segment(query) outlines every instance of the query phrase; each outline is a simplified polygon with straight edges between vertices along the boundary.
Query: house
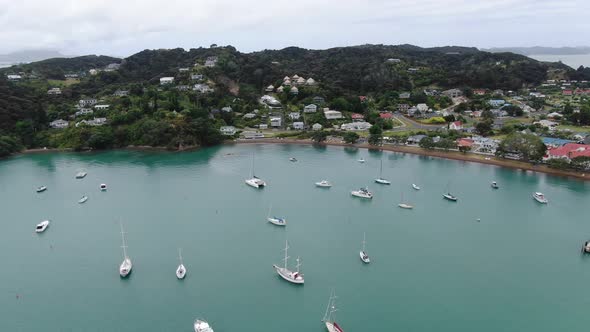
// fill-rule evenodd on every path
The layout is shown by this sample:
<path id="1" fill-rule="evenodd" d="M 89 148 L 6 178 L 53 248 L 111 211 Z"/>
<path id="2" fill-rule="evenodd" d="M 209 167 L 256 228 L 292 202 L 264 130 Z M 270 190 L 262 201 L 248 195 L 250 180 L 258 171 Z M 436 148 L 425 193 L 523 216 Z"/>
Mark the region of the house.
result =
<path id="1" fill-rule="evenodd" d="M 493 107 L 499 107 L 503 106 L 506 102 L 502 99 L 492 99 L 488 101 L 488 104 Z"/>
<path id="2" fill-rule="evenodd" d="M 258 125 L 258 128 L 262 130 L 264 129 L 268 129 L 268 125 L 266 124 L 262 124 L 262 123 Z"/>
<path id="3" fill-rule="evenodd" d="M 422 139 L 428 136 L 425 135 L 415 135 L 408 137 L 408 139 L 406 140 L 406 144 L 411 145 L 415 145 L 419 144 Z"/>
<path id="4" fill-rule="evenodd" d="M 290 90 L 289 93 L 293 95 L 298 95 L 299 91 L 297 87 L 293 86 Z"/>
<path id="5" fill-rule="evenodd" d="M 278 128 L 282 126 L 282 118 L 280 117 L 271 117 L 270 120 L 270 126 L 276 128 Z"/>
<path id="6" fill-rule="evenodd" d="M 65 73 L 64 78 L 69 79 L 77 79 L 79 77 L 78 74 L 66 74 Z"/>
<path id="7" fill-rule="evenodd" d="M 358 121 L 362 121 L 364 120 L 364 116 L 361 114 L 357 113 L 353 113 L 351 116 L 351 118 L 353 121 L 354 122 Z"/>
<path id="8" fill-rule="evenodd" d="M 296 120 L 300 119 L 300 115 L 301 116 L 299 112 L 292 112 L 288 114 L 288 115 L 291 120 Z"/>
<path id="9" fill-rule="evenodd" d="M 193 90 L 198 92 L 201 93 L 206 93 L 213 92 L 214 90 L 206 84 L 195 84 L 193 88 Z"/>
<path id="10" fill-rule="evenodd" d="M 473 142 L 472 151 L 477 153 L 481 153 L 494 154 L 496 151 L 501 141 L 481 136 L 475 136 L 471 138 Z"/>
<path id="11" fill-rule="evenodd" d="M 316 123 L 312 125 L 312 130 L 317 131 L 322 130 L 323 128 L 323 126 L 321 124 L 317 123 Z"/>
<path id="12" fill-rule="evenodd" d="M 401 60 L 397 58 L 389 58 L 388 60 L 387 58 L 387 62 L 392 63 L 401 63 Z"/>
<path id="13" fill-rule="evenodd" d="M 408 104 L 398 104 L 397 106 L 397 110 L 402 113 L 407 113 L 407 112 L 410 107 Z"/>
<path id="14" fill-rule="evenodd" d="M 231 106 L 228 106 L 221 108 L 221 111 L 226 113 L 230 113 L 234 111 L 233 110 Z"/>
<path id="15" fill-rule="evenodd" d="M 256 117 L 257 115 L 254 113 L 247 113 L 243 115 L 243 118 L 248 119 L 252 119 Z"/>
<path id="16" fill-rule="evenodd" d="M 542 140 L 545 145 L 549 148 L 558 148 L 570 143 L 575 143 L 574 141 L 570 140 L 556 138 L 550 137 L 541 137 Z"/>
<path id="17" fill-rule="evenodd" d="M 179 91 L 187 91 L 191 88 L 187 85 L 179 85 L 175 87 L 177 88 L 176 89 Z"/>
<path id="18" fill-rule="evenodd" d="M 458 89 L 450 89 L 442 92 L 442 94 L 450 98 L 457 98 L 463 95 L 462 91 Z"/>
<path id="19" fill-rule="evenodd" d="M 89 72 L 89 74 L 93 76 L 98 74 L 101 71 L 97 69 L 90 69 Z"/>
<path id="20" fill-rule="evenodd" d="M 292 127 L 295 130 L 303 130 L 304 128 L 304 122 L 293 122 Z"/>
<path id="21" fill-rule="evenodd" d="M 399 99 L 409 99 L 411 97 L 411 93 L 407 92 L 403 92 L 399 94 Z"/>
<path id="22" fill-rule="evenodd" d="M 10 81 L 18 81 L 22 79 L 22 76 L 20 75 L 7 75 L 7 79 Z"/>
<path id="23" fill-rule="evenodd" d="M 421 114 L 416 107 L 412 107 L 407 110 L 407 112 L 408 116 L 413 117 L 417 117 L 421 116 Z"/>
<path id="24" fill-rule="evenodd" d="M 110 105 L 106 104 L 99 104 L 101 105 L 96 105 L 93 107 L 97 110 L 105 110 L 109 109 Z"/>
<path id="25" fill-rule="evenodd" d="M 116 63 L 110 63 L 112 64 L 108 64 L 104 69 L 104 71 L 109 72 L 111 72 L 120 69 L 121 65 L 122 64 Z"/>
<path id="26" fill-rule="evenodd" d="M 116 91 L 115 91 L 113 95 L 117 97 L 122 97 L 127 96 L 129 95 L 129 91 L 125 90 L 118 90 Z"/>
<path id="27" fill-rule="evenodd" d="M 284 92 L 284 87 L 282 86 L 280 86 L 276 89 L 277 93 L 281 93 Z"/>
<path id="28" fill-rule="evenodd" d="M 79 106 L 83 107 L 86 106 L 93 106 L 98 103 L 96 99 L 82 99 L 80 100 L 79 101 Z"/>
<path id="29" fill-rule="evenodd" d="M 461 121 L 456 121 L 451 123 L 450 122 L 449 129 L 452 130 L 457 130 L 459 131 L 463 129 L 463 126 Z"/>
<path id="30" fill-rule="evenodd" d="M 381 112 L 379 115 L 380 118 L 383 119 L 389 119 L 393 118 L 393 114 L 389 112 Z"/>
<path id="31" fill-rule="evenodd" d="M 543 159 L 545 161 L 553 159 L 562 159 L 571 162 L 571 160 L 577 157 L 590 157 L 590 145 L 573 143 L 568 143 L 561 147 L 549 149 L 546 155 Z"/>
<path id="32" fill-rule="evenodd" d="M 105 124 L 106 124 L 107 120 L 106 118 L 95 118 L 91 120 L 82 120 L 74 125 L 77 127 L 81 126 L 79 125 L 97 126 L 101 126 Z"/>
<path id="33" fill-rule="evenodd" d="M 164 77 L 160 78 L 160 85 L 166 85 L 174 83 L 174 77 Z"/>
<path id="34" fill-rule="evenodd" d="M 573 95 L 573 91 L 571 90 L 565 89 L 567 90 L 563 90 L 562 93 L 562 95 L 567 96 L 571 96 Z"/>
<path id="35" fill-rule="evenodd" d="M 69 124 L 67 121 L 60 119 L 53 121 L 49 124 L 51 128 L 58 129 L 68 128 Z"/>
<path id="36" fill-rule="evenodd" d="M 563 118 L 563 115 L 559 113 L 555 112 L 554 112 L 547 114 L 547 118 L 557 120 L 559 120 Z"/>
<path id="37" fill-rule="evenodd" d="M 179 72 L 183 73 L 188 72 L 189 72 L 190 69 L 187 67 L 181 67 L 183 68 L 179 68 Z"/>
<path id="38" fill-rule="evenodd" d="M 291 82 L 288 78 L 287 80 L 283 81 L 283 85 L 286 86 L 291 86 Z"/>
<path id="39" fill-rule="evenodd" d="M 216 56 L 211 56 L 206 59 L 204 66 L 207 67 L 211 68 L 216 66 L 218 59 L 218 57 Z"/>
<path id="40" fill-rule="evenodd" d="M 350 123 L 342 124 L 340 128 L 341 130 L 356 131 L 362 131 L 370 129 L 372 125 L 370 123 L 366 122 L 362 121 L 364 122 L 354 122 Z"/>
<path id="41" fill-rule="evenodd" d="M 236 128 L 233 126 L 222 126 L 221 128 L 220 126 L 220 131 L 223 135 L 228 136 L 232 136 L 236 134 Z"/>
<path id="42" fill-rule="evenodd" d="M 493 91 L 493 95 L 499 96 L 503 96 L 504 95 L 504 91 L 500 89 L 497 89 Z"/>
<path id="43" fill-rule="evenodd" d="M 474 95 L 477 95 L 482 96 L 486 94 L 488 92 L 484 89 L 474 89 L 473 92 Z"/>
<path id="44" fill-rule="evenodd" d="M 325 118 L 329 120 L 340 119 L 343 117 L 341 112 L 333 110 L 330 110 L 326 108 L 324 110 L 324 114 Z"/>
<path id="45" fill-rule="evenodd" d="M 539 125 L 542 127 L 548 128 L 551 129 L 557 126 L 559 124 L 557 123 L 552 121 L 546 120 L 542 120 L 532 123 L 538 125 Z"/>
<path id="46" fill-rule="evenodd" d="M 467 148 L 471 149 L 473 147 L 474 143 L 475 142 L 471 139 L 465 138 L 458 138 L 456 142 L 458 147 L 461 148 Z"/>
<path id="47" fill-rule="evenodd" d="M 265 95 L 260 98 L 260 103 L 263 104 L 273 107 L 280 107 L 281 105 L 280 101 L 275 98 L 275 97 L 269 95 Z"/>
<path id="48" fill-rule="evenodd" d="M 269 85 L 265 90 L 267 92 L 273 92 L 275 88 L 273 85 Z"/>
<path id="49" fill-rule="evenodd" d="M 314 86 L 318 83 L 312 78 L 308 78 L 305 84 L 308 86 Z"/>
<path id="50" fill-rule="evenodd" d="M 202 78 L 204 78 L 202 74 L 192 74 L 191 76 L 191 80 L 196 81 L 200 81 L 204 79 Z"/>
<path id="51" fill-rule="evenodd" d="M 48 96 L 49 95 L 61 95 L 62 92 L 60 88 L 52 88 L 47 91 Z"/>
<path id="52" fill-rule="evenodd" d="M 299 77 L 296 81 L 295 83 L 298 85 L 302 85 L 306 84 L 306 80 L 302 77 Z"/>
<path id="53" fill-rule="evenodd" d="M 264 134 L 260 132 L 248 131 L 243 131 L 241 135 L 246 139 L 257 139 L 264 138 Z"/>
<path id="54" fill-rule="evenodd" d="M 359 96 L 359 99 L 361 103 L 368 101 L 368 97 L 366 96 Z"/>
<path id="55" fill-rule="evenodd" d="M 90 109 L 84 108 L 83 108 L 76 112 L 75 111 L 75 116 L 81 116 L 89 114 L 93 114 L 94 111 Z"/>
<path id="56" fill-rule="evenodd" d="M 320 96 L 317 96 L 313 98 L 313 102 L 316 104 L 321 105 L 325 103 L 325 99 L 324 98 Z"/>
<path id="57" fill-rule="evenodd" d="M 428 105 L 424 103 L 419 103 L 421 104 L 416 105 L 417 110 L 421 112 L 422 113 L 424 113 L 429 111 L 429 109 Z"/>
<path id="58" fill-rule="evenodd" d="M 305 106 L 303 112 L 306 113 L 313 113 L 317 112 L 317 105 L 313 104 L 310 104 Z"/>

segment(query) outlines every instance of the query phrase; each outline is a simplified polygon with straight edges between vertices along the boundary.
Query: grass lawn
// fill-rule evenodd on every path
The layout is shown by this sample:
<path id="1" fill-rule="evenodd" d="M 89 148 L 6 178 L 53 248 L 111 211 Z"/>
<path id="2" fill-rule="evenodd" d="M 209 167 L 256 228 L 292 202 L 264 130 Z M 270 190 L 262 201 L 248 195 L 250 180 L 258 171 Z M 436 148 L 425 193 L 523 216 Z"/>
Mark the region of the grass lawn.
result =
<path id="1" fill-rule="evenodd" d="M 568 129 L 573 131 L 575 132 L 579 132 L 590 133 L 590 126 L 582 126 L 564 125 L 559 125 L 557 128 L 557 129 L 562 130 Z"/>
<path id="2" fill-rule="evenodd" d="M 49 85 L 59 87 L 69 86 L 75 84 L 77 84 L 81 81 L 78 79 L 67 79 L 65 80 L 48 80 Z"/>

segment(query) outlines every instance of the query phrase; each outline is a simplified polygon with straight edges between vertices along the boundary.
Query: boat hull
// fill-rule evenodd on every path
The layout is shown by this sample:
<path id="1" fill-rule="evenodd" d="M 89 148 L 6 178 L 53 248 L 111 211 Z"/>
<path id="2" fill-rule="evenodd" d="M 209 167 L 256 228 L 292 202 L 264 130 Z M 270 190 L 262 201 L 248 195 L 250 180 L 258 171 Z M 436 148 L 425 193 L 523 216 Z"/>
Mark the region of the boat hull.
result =
<path id="1" fill-rule="evenodd" d="M 534 196 L 533 195 L 533 199 L 539 203 L 542 204 L 548 204 L 548 200 Z"/>
<path id="2" fill-rule="evenodd" d="M 132 270 L 132 264 L 130 260 L 131 259 L 126 258 L 121 264 L 119 269 L 119 273 L 121 278 L 125 278 L 129 276 L 131 274 Z"/>
<path id="3" fill-rule="evenodd" d="M 294 273 L 282 267 L 276 266 L 278 265 L 273 265 L 278 275 L 285 280 L 291 283 L 296 284 L 304 284 L 304 280 L 303 277 L 299 278 L 293 276 Z"/>
<path id="4" fill-rule="evenodd" d="M 375 179 L 374 181 L 379 184 L 386 185 L 391 185 L 391 182 L 387 180 L 383 179 Z"/>
<path id="5" fill-rule="evenodd" d="M 371 195 L 369 195 L 353 191 L 351 194 L 354 198 L 355 197 L 366 199 L 371 199 L 374 197 Z"/>
<path id="6" fill-rule="evenodd" d="M 344 332 L 336 323 L 332 322 L 325 322 L 325 325 L 328 331 L 331 332 Z"/>
<path id="7" fill-rule="evenodd" d="M 47 220 L 40 223 L 36 226 L 35 231 L 37 233 L 41 233 L 45 231 L 49 225 L 49 221 Z"/>
<path id="8" fill-rule="evenodd" d="M 197 332 L 214 332 L 214 330 L 212 328 L 206 321 L 197 319 L 194 323 L 194 331 Z"/>
<path id="9" fill-rule="evenodd" d="M 269 222 L 277 226 L 286 226 L 286 219 L 280 218 L 267 218 L 268 222 Z"/>
<path id="10" fill-rule="evenodd" d="M 413 189 L 418 190 L 420 190 L 420 187 L 414 184 L 412 184 Z"/>
<path id="11" fill-rule="evenodd" d="M 316 182 L 316 184 L 315 182 L 316 187 L 325 188 L 329 188 L 333 186 L 329 183 Z"/>
<path id="12" fill-rule="evenodd" d="M 250 186 L 259 189 L 264 188 L 266 185 L 267 184 L 263 181 L 259 179 L 248 179 L 244 181 L 246 182 L 245 183 Z"/>
<path id="13" fill-rule="evenodd" d="M 368 255 L 362 251 L 360 251 L 359 255 L 362 262 L 366 264 L 370 263 L 370 259 Z"/>
<path id="14" fill-rule="evenodd" d="M 177 278 L 181 280 L 185 278 L 186 274 L 186 268 L 182 264 L 177 268 L 176 273 Z"/>
<path id="15" fill-rule="evenodd" d="M 455 202 L 458 200 L 457 198 L 453 196 L 443 195 L 443 198 L 450 201 Z"/>
<path id="16" fill-rule="evenodd" d="M 77 202 L 80 204 L 81 204 L 85 203 L 88 199 L 88 197 L 84 197 Z"/>
<path id="17" fill-rule="evenodd" d="M 39 193 L 43 192 L 47 190 L 47 187 L 41 187 L 37 189 L 36 192 Z"/>
<path id="18" fill-rule="evenodd" d="M 403 209 L 413 209 L 413 206 L 408 204 L 402 203 L 397 205 L 399 206 L 399 207 Z"/>

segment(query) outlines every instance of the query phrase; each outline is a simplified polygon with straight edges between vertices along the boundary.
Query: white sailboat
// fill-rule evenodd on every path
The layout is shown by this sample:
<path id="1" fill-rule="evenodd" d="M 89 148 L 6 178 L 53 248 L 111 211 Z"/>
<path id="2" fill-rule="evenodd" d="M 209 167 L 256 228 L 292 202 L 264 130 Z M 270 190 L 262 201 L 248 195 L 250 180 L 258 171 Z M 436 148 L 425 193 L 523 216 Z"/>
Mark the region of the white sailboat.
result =
<path id="1" fill-rule="evenodd" d="M 80 204 L 81 204 L 85 203 L 88 199 L 88 196 L 84 195 L 78 200 L 79 205 Z"/>
<path id="2" fill-rule="evenodd" d="M 273 216 L 271 217 L 272 204 L 269 208 L 269 210 L 267 218 L 268 222 L 278 226 L 286 226 L 287 221 L 286 220 L 285 218 Z"/>
<path id="3" fill-rule="evenodd" d="M 367 264 L 370 263 L 370 259 L 365 249 L 366 242 L 365 237 L 365 233 L 363 233 L 363 237 L 362 248 L 360 252 L 360 258 L 363 262 Z"/>
<path id="4" fill-rule="evenodd" d="M 381 158 L 380 169 L 379 178 L 375 179 L 375 182 L 380 184 L 389 185 L 391 184 L 391 182 L 387 180 L 382 177 L 382 160 Z"/>
<path id="5" fill-rule="evenodd" d="M 194 331 L 197 332 L 214 332 L 214 331 L 210 325 L 209 324 L 209 323 L 204 320 L 198 319 L 196 319 L 194 323 Z"/>
<path id="6" fill-rule="evenodd" d="M 122 224 L 121 225 L 122 246 L 123 254 L 123 260 L 119 268 L 119 273 L 122 278 L 126 277 L 131 273 L 132 269 L 132 264 L 131 260 L 128 256 L 126 251 L 127 247 L 125 241 L 125 235 L 124 237 L 125 232 L 124 232 Z"/>
<path id="7" fill-rule="evenodd" d="M 326 327 L 329 332 L 344 332 L 340 326 L 336 322 L 335 317 L 335 313 L 337 309 L 335 305 L 335 301 L 337 298 L 334 289 L 331 294 L 325 314 L 322 320 Z"/>
<path id="8" fill-rule="evenodd" d="M 300 267 L 301 265 L 299 257 L 296 259 L 297 263 L 296 267 L 297 271 L 290 271 L 287 264 L 289 259 L 288 252 L 288 241 L 286 241 L 284 261 L 284 265 L 285 266 L 281 267 L 275 264 L 273 266 L 278 274 L 285 280 L 292 283 L 297 284 L 304 284 L 304 279 L 303 274 L 300 273 Z"/>
<path id="9" fill-rule="evenodd" d="M 255 176 L 254 169 L 254 155 L 253 153 L 252 158 L 251 171 L 250 178 L 245 180 L 245 183 L 250 186 L 256 188 L 263 188 L 266 186 L 266 182 L 259 178 Z"/>
<path id="10" fill-rule="evenodd" d="M 413 209 L 413 206 L 410 204 L 404 202 L 403 193 L 403 191 L 401 195 L 401 200 L 399 204 L 397 205 L 401 208 L 406 209 Z"/>
<path id="11" fill-rule="evenodd" d="M 82 169 L 77 172 L 75 177 L 77 178 L 75 179 L 81 179 L 85 177 L 86 177 L 87 173 L 85 170 Z"/>
<path id="12" fill-rule="evenodd" d="M 450 193 L 450 189 L 449 191 L 450 185 L 447 185 L 447 193 L 445 194 L 443 194 L 443 198 L 450 201 L 455 202 L 459 199 L 458 198 Z"/>
<path id="13" fill-rule="evenodd" d="M 176 274 L 177 278 L 181 280 L 185 278 L 187 270 L 186 269 L 183 263 L 181 252 L 181 248 L 178 248 L 179 259 L 180 263 L 176 270 Z"/>
<path id="14" fill-rule="evenodd" d="M 418 190 L 422 189 L 418 186 L 419 185 L 414 184 L 412 184 L 413 189 Z"/>

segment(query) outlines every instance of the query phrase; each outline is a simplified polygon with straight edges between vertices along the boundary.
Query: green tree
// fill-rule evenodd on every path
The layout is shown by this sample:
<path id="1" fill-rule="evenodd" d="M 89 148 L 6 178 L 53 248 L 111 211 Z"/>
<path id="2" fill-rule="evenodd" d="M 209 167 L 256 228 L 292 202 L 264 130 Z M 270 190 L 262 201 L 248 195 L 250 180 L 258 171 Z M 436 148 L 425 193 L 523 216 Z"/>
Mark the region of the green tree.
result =
<path id="1" fill-rule="evenodd" d="M 373 125 L 369 130 L 369 134 L 368 143 L 371 145 L 380 145 L 382 140 L 383 129 L 378 125 Z"/>
<path id="2" fill-rule="evenodd" d="M 547 148 L 540 138 L 538 136 L 531 134 L 524 134 L 517 132 L 507 136 L 507 137 L 502 140 L 497 150 L 497 154 L 500 156 L 504 156 L 507 154 L 515 154 L 520 156 L 524 161 L 540 161 L 546 152 Z"/>
<path id="3" fill-rule="evenodd" d="M 355 144 L 360 137 L 357 133 L 353 132 L 346 132 L 343 136 L 344 141 L 347 143 L 351 144 Z"/>
<path id="4" fill-rule="evenodd" d="M 326 141 L 328 134 L 328 132 L 322 131 L 316 131 L 312 133 L 311 137 L 314 142 L 319 143 Z"/>
<path id="5" fill-rule="evenodd" d="M 435 145 L 432 137 L 427 136 L 427 137 L 422 138 L 419 143 L 419 146 L 424 149 L 433 149 Z"/>
<path id="6" fill-rule="evenodd" d="M 476 132 L 480 135 L 486 137 L 484 136 L 488 136 L 493 133 L 493 122 L 490 120 L 485 120 L 477 123 L 475 127 Z"/>

